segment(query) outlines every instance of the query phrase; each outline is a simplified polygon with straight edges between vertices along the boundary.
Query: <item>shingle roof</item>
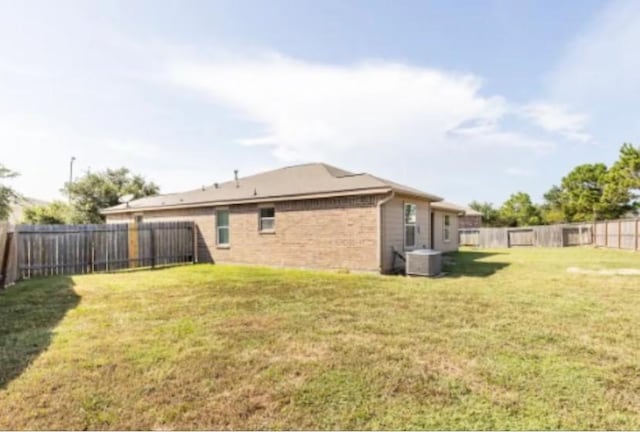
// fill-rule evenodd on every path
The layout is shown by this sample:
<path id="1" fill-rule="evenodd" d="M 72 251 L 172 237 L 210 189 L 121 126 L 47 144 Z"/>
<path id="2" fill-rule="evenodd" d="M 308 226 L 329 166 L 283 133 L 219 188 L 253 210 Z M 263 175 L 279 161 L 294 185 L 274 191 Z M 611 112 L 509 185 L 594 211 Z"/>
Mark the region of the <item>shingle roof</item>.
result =
<path id="1" fill-rule="evenodd" d="M 105 214 L 166 207 L 174 208 L 207 205 L 220 205 L 240 203 L 261 202 L 272 200 L 312 198 L 316 196 L 335 196 L 374 193 L 394 192 L 426 199 L 432 201 L 441 201 L 440 197 L 365 173 L 354 173 L 322 163 L 311 163 L 286 167 L 245 177 L 239 178 L 237 186 L 234 180 L 199 189 L 178 193 L 158 195 L 139 199 L 103 210 Z"/>
<path id="2" fill-rule="evenodd" d="M 483 213 L 482 213 L 471 208 L 467 207 L 466 209 L 465 207 L 465 216 L 483 216 Z"/>
<path id="3" fill-rule="evenodd" d="M 439 210 L 454 211 L 460 213 L 466 213 L 468 209 L 465 207 L 449 202 L 443 201 L 439 201 L 441 202 L 435 202 L 430 205 L 434 209 Z"/>

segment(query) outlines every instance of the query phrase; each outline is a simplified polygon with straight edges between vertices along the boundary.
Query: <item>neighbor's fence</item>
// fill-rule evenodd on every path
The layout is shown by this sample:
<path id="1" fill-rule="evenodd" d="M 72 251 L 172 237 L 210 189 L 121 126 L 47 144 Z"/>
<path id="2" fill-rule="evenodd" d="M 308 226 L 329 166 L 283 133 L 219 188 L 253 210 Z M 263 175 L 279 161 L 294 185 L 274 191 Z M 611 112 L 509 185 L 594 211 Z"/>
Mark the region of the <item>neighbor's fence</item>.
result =
<path id="1" fill-rule="evenodd" d="M 558 224 L 554 225 L 522 227 L 514 228 L 482 228 L 460 229 L 459 233 L 460 245 L 487 248 L 504 248 L 524 246 L 543 247 L 565 247 L 570 246 L 593 245 L 597 247 L 605 247 L 632 250 L 640 250 L 640 219 L 622 219 L 611 221 L 600 221 L 593 223 Z"/>
<path id="2" fill-rule="evenodd" d="M 17 278 L 29 278 L 35 276 L 68 275 L 119 270 L 138 267 L 151 267 L 170 264 L 193 262 L 197 260 L 195 245 L 195 228 L 193 222 L 182 221 L 178 222 L 166 222 L 88 225 L 16 225 L 17 261 Z"/>

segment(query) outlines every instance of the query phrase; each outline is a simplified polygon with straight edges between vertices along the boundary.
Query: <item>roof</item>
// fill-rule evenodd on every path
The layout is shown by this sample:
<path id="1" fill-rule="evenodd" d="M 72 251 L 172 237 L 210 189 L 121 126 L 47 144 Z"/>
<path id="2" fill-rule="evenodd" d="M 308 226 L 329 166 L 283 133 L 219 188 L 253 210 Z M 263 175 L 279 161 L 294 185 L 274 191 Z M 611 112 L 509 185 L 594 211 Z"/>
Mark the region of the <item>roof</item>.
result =
<path id="1" fill-rule="evenodd" d="M 142 198 L 123 204 L 108 208 L 101 212 L 105 214 L 128 212 L 140 210 L 209 206 L 297 199 L 306 199 L 339 196 L 394 192 L 431 201 L 442 201 L 440 197 L 406 186 L 365 173 L 354 173 L 322 163 L 313 163 L 286 167 L 249 176 L 230 181 L 181 193 L 165 194 Z"/>
<path id="2" fill-rule="evenodd" d="M 466 207 L 465 210 L 465 216 L 483 216 L 483 213 L 480 212 L 468 207 Z"/>
<path id="3" fill-rule="evenodd" d="M 469 215 L 468 211 L 469 209 L 463 206 L 449 202 L 443 201 L 435 202 L 431 204 L 431 208 L 438 210 L 450 211 L 460 213 L 464 213 L 465 215 Z"/>

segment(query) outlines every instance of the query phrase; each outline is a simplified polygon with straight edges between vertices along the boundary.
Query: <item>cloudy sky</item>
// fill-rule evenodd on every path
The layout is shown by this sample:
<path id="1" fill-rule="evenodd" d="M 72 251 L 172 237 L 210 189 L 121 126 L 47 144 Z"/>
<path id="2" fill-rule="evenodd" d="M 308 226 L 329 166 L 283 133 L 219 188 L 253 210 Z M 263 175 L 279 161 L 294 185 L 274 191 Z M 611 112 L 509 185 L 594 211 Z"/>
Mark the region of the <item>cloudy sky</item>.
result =
<path id="1" fill-rule="evenodd" d="M 70 156 L 76 156 L 75 174 L 123 165 L 158 183 L 165 192 L 179 191 L 230 179 L 235 168 L 243 175 L 303 162 L 323 161 L 357 172 L 371 172 L 465 204 L 474 199 L 500 203 L 514 191 L 528 191 L 536 201 L 573 166 L 582 162 L 613 161 L 622 142 L 640 143 L 640 1 L 416 1 L 167 1 L 43 2 L 0 0 L 0 162 L 22 174 L 12 183 L 26 196 L 53 200 L 68 177 Z"/>

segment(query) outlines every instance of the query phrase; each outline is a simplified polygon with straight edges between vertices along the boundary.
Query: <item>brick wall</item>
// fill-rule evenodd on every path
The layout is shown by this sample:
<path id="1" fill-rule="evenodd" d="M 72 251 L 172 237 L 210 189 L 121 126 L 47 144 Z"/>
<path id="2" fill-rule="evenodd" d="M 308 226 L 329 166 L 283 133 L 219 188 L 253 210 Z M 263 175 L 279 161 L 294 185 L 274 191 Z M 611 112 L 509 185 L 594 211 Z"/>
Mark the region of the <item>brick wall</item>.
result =
<path id="1" fill-rule="evenodd" d="M 316 268 L 344 268 L 356 270 L 379 270 L 378 255 L 377 196 L 356 196 L 322 199 L 275 202 L 275 233 L 260 233 L 258 227 L 258 204 L 234 205 L 229 207 L 230 245 L 227 249 L 216 246 L 215 208 L 152 211 L 143 213 L 144 221 L 177 220 L 193 220 L 198 228 L 198 249 L 199 261 L 239 263 Z M 111 223 L 133 220 L 133 213 L 122 215 L 109 215 L 106 222 Z"/>

